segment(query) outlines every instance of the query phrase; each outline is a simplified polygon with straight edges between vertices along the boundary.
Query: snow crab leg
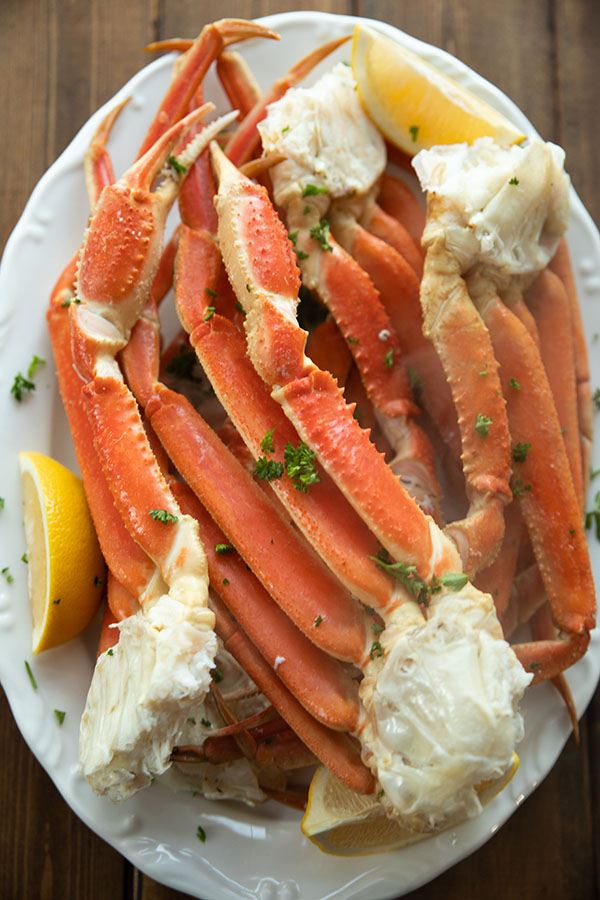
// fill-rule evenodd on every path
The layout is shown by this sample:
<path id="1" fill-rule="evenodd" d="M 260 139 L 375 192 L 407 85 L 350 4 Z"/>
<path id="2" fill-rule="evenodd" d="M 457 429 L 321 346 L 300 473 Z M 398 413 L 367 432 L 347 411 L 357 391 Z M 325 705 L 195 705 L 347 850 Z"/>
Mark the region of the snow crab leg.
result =
<path id="1" fill-rule="evenodd" d="M 402 816 L 415 830 L 435 829 L 462 812 L 470 815 L 479 804 L 474 786 L 482 777 L 479 751 L 466 751 L 469 758 L 480 760 L 473 769 L 468 763 L 460 777 L 448 778 L 442 757 L 431 764 L 430 745 L 427 752 L 427 776 L 424 771 L 425 759 L 403 740 L 401 749 L 393 735 L 399 720 L 420 733 L 419 715 L 411 708 L 412 677 L 423 678 L 416 693 L 426 692 L 435 707 L 436 688 L 426 684 L 433 670 L 422 656 L 443 620 L 449 628 L 433 653 L 437 659 L 451 660 L 462 641 L 492 643 L 482 655 L 498 653 L 503 659 L 503 721 L 501 745 L 491 764 L 496 775 L 510 765 L 513 745 L 523 730 L 519 717 L 514 716 L 513 703 L 530 680 L 503 639 L 491 598 L 476 591 L 460 572 L 460 558 L 453 544 L 417 506 L 352 417 L 332 376 L 319 370 L 304 356 L 305 334 L 296 323 L 295 312 L 299 284 L 292 245 L 264 190 L 244 177 L 213 142 L 211 155 L 219 187 L 216 204 L 219 217 L 219 236 L 229 277 L 246 314 L 245 322 L 249 357 L 303 438 L 397 562 L 380 555 L 374 562 L 397 576 L 400 582 L 393 607 L 378 610 L 386 624 L 372 644 L 369 657 L 362 666 L 364 677 L 360 687 L 361 719 L 357 730 L 363 749 L 363 756 L 383 790 L 383 802 L 391 814 Z M 446 799 L 440 808 L 434 794 L 444 790 Z M 275 255 L 280 264 L 276 271 L 268 263 Z M 426 620 L 417 599 L 428 604 Z M 409 672 L 404 693 L 402 672 Z M 456 738 L 449 734 L 444 737 L 450 745 Z M 432 795 L 430 777 L 436 782 Z"/>
<path id="2" fill-rule="evenodd" d="M 482 138 L 471 147 L 438 148 L 420 153 L 414 165 L 428 194 L 428 217 L 424 238 L 427 254 L 421 294 L 426 324 L 438 345 L 459 405 L 465 364 L 454 356 L 455 332 L 466 313 L 489 345 L 477 360 L 487 384 L 492 372 L 502 385 L 495 406 L 472 409 L 490 439 L 498 422 L 509 431 L 514 472 L 511 485 L 519 503 L 560 636 L 552 641 L 545 628 L 545 639 L 514 648 L 526 668 L 535 673 L 535 681 L 556 676 L 584 654 L 595 619 L 594 591 L 581 514 L 581 500 L 572 477 L 554 401 L 532 331 L 497 295 L 516 290 L 531 280 L 549 263 L 567 225 L 568 183 L 559 149 L 535 140 L 522 147 L 501 148 Z M 479 192 L 475 210 L 472 191 Z M 519 230 L 514 222 L 526 222 Z M 458 297 L 459 313 L 454 313 Z"/>

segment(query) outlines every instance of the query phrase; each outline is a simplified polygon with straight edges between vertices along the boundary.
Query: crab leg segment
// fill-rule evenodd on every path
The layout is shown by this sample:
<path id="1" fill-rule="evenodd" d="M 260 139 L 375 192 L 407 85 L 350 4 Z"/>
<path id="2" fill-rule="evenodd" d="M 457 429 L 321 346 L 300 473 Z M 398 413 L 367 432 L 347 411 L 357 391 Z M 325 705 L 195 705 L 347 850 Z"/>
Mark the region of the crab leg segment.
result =
<path id="1" fill-rule="evenodd" d="M 501 544 L 504 529 L 503 506 L 510 498 L 510 442 L 504 401 L 491 341 L 484 324 L 469 296 L 457 262 L 446 249 L 443 237 L 429 241 L 421 290 L 425 334 L 431 338 L 441 359 L 449 381 L 458 415 L 463 449 L 462 461 L 471 508 L 469 517 L 448 527 L 459 545 L 467 571 L 474 573 L 492 562 Z"/>
<path id="2" fill-rule="evenodd" d="M 580 307 L 567 244 L 563 238 L 550 264 L 550 268 L 562 281 L 566 289 L 571 311 L 571 323 L 577 386 L 577 395 L 582 464 L 583 494 L 587 496 L 591 466 L 591 450 L 593 435 L 593 406 L 590 385 L 590 375 L 587 348 Z"/>
<path id="3" fill-rule="evenodd" d="M 339 658 L 360 662 L 368 650 L 368 618 L 345 590 L 329 572 L 298 533 L 286 524 L 279 511 L 185 398 L 157 382 L 158 360 L 158 324 L 156 318 L 145 315 L 138 323 L 123 357 L 129 381 L 138 399 L 146 403 L 146 414 L 169 456 L 209 512 L 272 596 L 312 641 Z M 288 589 L 291 582 L 295 585 L 293 593 Z"/>
<path id="4" fill-rule="evenodd" d="M 329 566 L 352 593 L 368 605 L 386 606 L 392 602 L 394 586 L 388 577 L 373 568 L 370 558 L 377 553 L 377 542 L 327 474 L 322 472 L 320 483 L 304 493 L 295 488 L 287 475 L 271 481 L 270 486 L 293 517 L 298 526 Z M 268 458 L 283 465 L 285 445 L 298 446 L 298 435 L 278 404 L 270 397 L 268 388 L 258 375 L 247 356 L 245 341 L 233 326 L 220 316 L 216 315 L 197 326 L 191 336 L 192 343 L 208 377 L 255 459 L 265 455 L 261 443 L 266 433 L 272 431 L 273 450 Z"/>
<path id="5" fill-rule="evenodd" d="M 342 666 L 307 639 L 277 605 L 236 554 L 219 554 L 215 548 L 226 546 L 228 541 L 188 486 L 180 482 L 174 482 L 172 489 L 182 509 L 196 519 L 207 555 L 209 574 L 212 584 L 236 619 L 286 686 L 313 716 L 331 728 L 344 731 L 352 731 L 356 728 L 358 717 L 357 685 Z"/>
<path id="6" fill-rule="evenodd" d="M 460 564 L 452 546 L 432 530 L 430 520 L 418 509 L 355 420 L 332 376 L 317 369 L 304 354 L 306 335 L 298 326 L 295 313 L 299 283 L 293 249 L 265 191 L 240 174 L 213 143 L 211 153 L 219 187 L 217 209 L 219 216 L 219 236 L 228 273 L 237 296 L 247 313 L 245 323 L 250 358 L 260 375 L 273 389 L 273 397 L 280 402 L 306 444 L 314 450 L 337 485 L 394 558 L 414 563 L 427 579 L 435 572 L 460 569 Z M 278 267 L 273 266 L 274 246 L 277 250 Z"/>
<path id="7" fill-rule="evenodd" d="M 224 19 L 206 26 L 187 51 L 179 64 L 176 75 L 162 101 L 151 126 L 139 150 L 139 157 L 148 151 L 174 122 L 182 118 L 186 113 L 196 91 L 202 82 L 210 65 L 224 48 L 236 42 L 256 37 L 263 37 L 279 40 L 277 33 L 257 23 L 238 19 Z M 155 49 L 155 45 L 151 45 L 146 49 Z"/>
<path id="8" fill-rule="evenodd" d="M 544 269 L 527 293 L 527 304 L 534 317 L 539 335 L 541 356 L 548 379 L 562 432 L 576 495 L 583 509 L 583 494 L 582 465 L 577 404 L 575 363 L 571 323 L 571 310 L 567 294 L 561 279 L 548 269 Z"/>
<path id="9" fill-rule="evenodd" d="M 226 648 L 247 671 L 251 671 L 253 679 L 270 701 L 280 712 L 289 725 L 324 764 L 352 789 L 362 793 L 372 793 L 375 787 L 372 775 L 360 760 L 360 751 L 358 745 L 349 735 L 328 729 L 310 716 L 285 687 L 241 630 L 237 628 L 224 606 L 218 600 L 213 600 L 217 622 L 217 628 Z"/>
<path id="10" fill-rule="evenodd" d="M 557 625 L 570 636 L 567 640 L 583 653 L 589 639 L 589 631 L 594 625 L 594 590 L 586 541 L 581 519 L 581 508 L 575 493 L 552 396 L 538 352 L 522 324 L 497 298 L 487 304 L 483 313 L 499 363 L 503 390 L 507 399 L 508 419 L 513 447 L 530 445 L 530 449 L 515 462 L 514 491 L 519 494 L 522 511 Z M 564 648 L 551 655 L 569 659 L 575 651 Z M 515 377 L 521 387 L 517 390 L 510 383 Z M 550 554 L 547 550 L 548 546 L 556 549 Z M 562 490 L 555 490 L 558 483 Z"/>

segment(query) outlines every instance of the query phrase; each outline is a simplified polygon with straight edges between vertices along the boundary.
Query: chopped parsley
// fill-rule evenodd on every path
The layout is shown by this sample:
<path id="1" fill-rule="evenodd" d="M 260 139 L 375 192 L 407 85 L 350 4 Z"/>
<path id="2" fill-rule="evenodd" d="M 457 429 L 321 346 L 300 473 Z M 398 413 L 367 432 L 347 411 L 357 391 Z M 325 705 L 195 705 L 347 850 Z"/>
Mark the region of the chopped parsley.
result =
<path id="1" fill-rule="evenodd" d="M 282 128 L 281 133 L 284 134 L 291 129 L 289 125 L 287 125 Z"/>
<path id="2" fill-rule="evenodd" d="M 333 252 L 333 247 L 329 242 L 329 230 L 330 232 L 329 222 L 325 219 L 321 219 L 319 225 L 313 226 L 310 230 L 310 237 L 317 241 L 323 251 Z"/>
<path id="3" fill-rule="evenodd" d="M 178 161 L 175 156 L 170 156 L 167 161 L 169 165 L 178 175 L 183 175 L 187 174 L 187 168 Z"/>
<path id="4" fill-rule="evenodd" d="M 236 300 L 235 306 L 238 311 L 245 315 L 245 311 L 243 306 L 240 302 L 239 300 Z"/>
<path id="5" fill-rule="evenodd" d="M 349 343 L 355 344 L 359 344 L 360 343 L 360 339 L 350 335 L 347 339 Z"/>
<path id="6" fill-rule="evenodd" d="M 223 681 L 224 677 L 223 671 L 216 666 L 211 672 L 212 677 L 215 682 L 219 683 Z"/>
<path id="7" fill-rule="evenodd" d="M 62 726 L 66 713 L 65 711 L 57 710 L 59 709 L 54 709 L 54 714 L 58 722 L 59 726 Z"/>
<path id="8" fill-rule="evenodd" d="M 5 506 L 5 499 L 4 497 L 0 497 L 0 509 L 3 509 Z"/>
<path id="9" fill-rule="evenodd" d="M 212 727 L 212 723 L 207 719 L 206 718 L 202 718 L 201 720 L 201 724 L 205 727 L 208 728 Z"/>
<path id="10" fill-rule="evenodd" d="M 293 483 L 295 488 L 303 493 L 307 493 L 310 486 L 320 482 L 320 478 L 317 471 L 315 462 L 316 454 L 307 446 L 301 441 L 296 449 L 291 442 L 288 442 L 284 449 L 284 454 L 285 468 Z"/>
<path id="11" fill-rule="evenodd" d="M 593 402 L 596 409 L 600 409 L 600 388 L 597 388 L 594 392 L 592 396 Z"/>
<path id="12" fill-rule="evenodd" d="M 323 621 L 323 617 L 320 615 L 318 615 L 315 619 L 313 625 L 314 623 L 314 627 L 318 627 L 322 622 Z"/>
<path id="13" fill-rule="evenodd" d="M 411 136 L 413 142 L 416 142 L 419 129 L 419 126 L 415 125 L 411 125 L 408 130 Z"/>
<path id="14" fill-rule="evenodd" d="M 279 479 L 283 475 L 284 469 L 283 463 L 273 460 L 269 460 L 265 457 L 259 457 L 254 470 L 254 474 L 257 478 L 268 481 Z"/>
<path id="15" fill-rule="evenodd" d="M 230 544 L 220 543 L 215 545 L 215 552 L 219 555 L 223 555 L 235 552 L 235 547 Z"/>
<path id="16" fill-rule="evenodd" d="M 307 184 L 304 188 L 302 194 L 303 199 L 308 196 L 315 196 L 321 194 L 327 194 L 329 190 L 325 187 L 319 187 L 313 184 Z"/>
<path id="17" fill-rule="evenodd" d="M 45 364 L 46 360 L 43 359 L 34 354 L 28 368 L 27 375 L 29 379 L 33 378 L 38 367 Z"/>
<path id="18" fill-rule="evenodd" d="M 94 586 L 97 587 L 103 586 L 102 585 L 103 583 L 103 579 L 101 579 L 97 576 L 94 576 Z"/>
<path id="19" fill-rule="evenodd" d="M 21 561 L 26 564 L 28 564 L 29 560 L 28 561 L 28 556 L 26 552 L 24 552 L 21 557 Z"/>
<path id="20" fill-rule="evenodd" d="M 53 602 L 54 605 L 59 605 L 61 602 L 62 597 L 61 599 L 60 597 L 56 599 Z"/>
<path id="21" fill-rule="evenodd" d="M 394 364 L 394 356 L 393 349 L 390 349 L 384 358 L 384 365 L 388 368 L 392 368 Z"/>
<path id="22" fill-rule="evenodd" d="M 517 185 L 519 184 L 519 180 L 515 177 L 513 177 L 508 181 L 509 185 Z"/>
<path id="23" fill-rule="evenodd" d="M 520 477 L 513 486 L 513 495 L 518 497 L 523 495 L 527 492 L 531 491 L 532 487 L 531 483 L 524 483 Z"/>
<path id="24" fill-rule="evenodd" d="M 294 247 L 296 246 L 297 239 L 299 231 L 297 229 L 296 231 L 288 233 L 288 237 Z"/>
<path id="25" fill-rule="evenodd" d="M 427 606 L 431 595 L 440 591 L 442 587 L 446 587 L 455 592 L 461 590 L 468 582 L 468 576 L 463 573 L 445 573 L 438 577 L 434 576 L 429 584 L 420 578 L 416 573 L 416 566 L 401 562 L 393 562 L 383 547 L 375 557 L 370 557 L 378 567 L 386 572 L 392 577 L 400 581 L 416 599 L 418 603 Z"/>
<path id="26" fill-rule="evenodd" d="M 525 462 L 528 453 L 531 448 L 531 443 L 524 443 L 518 442 L 512 449 L 512 458 L 515 462 L 520 463 Z"/>
<path id="27" fill-rule="evenodd" d="M 1 568 L 0 572 L 5 578 L 7 582 L 9 584 L 13 583 L 14 579 L 13 575 L 10 573 L 9 568 L 8 566 Z"/>
<path id="28" fill-rule="evenodd" d="M 521 386 L 518 381 L 514 378 L 510 378 L 508 383 L 509 387 L 510 387 L 516 390 L 521 390 Z"/>
<path id="29" fill-rule="evenodd" d="M 251 291 L 250 285 L 247 282 L 245 286 L 247 292 L 250 293 Z"/>
<path id="30" fill-rule="evenodd" d="M 489 427 L 492 423 L 492 419 L 483 415 L 484 414 L 478 412 L 476 422 L 474 429 L 476 430 L 480 437 L 484 438 L 488 436 L 489 432 Z"/>
<path id="31" fill-rule="evenodd" d="M 187 723 L 194 725 L 196 725 L 196 719 L 193 717 L 191 716 L 187 718 Z"/>
<path id="32" fill-rule="evenodd" d="M 204 830 L 200 824 L 197 828 L 196 835 L 199 840 L 203 843 L 207 842 L 206 841 L 206 835 Z"/>
<path id="33" fill-rule="evenodd" d="M 274 428 L 267 431 L 261 441 L 261 448 L 265 454 L 274 452 L 273 437 L 274 433 L 276 429 Z"/>
<path id="34" fill-rule="evenodd" d="M 25 378 L 20 371 L 18 372 L 14 379 L 13 385 L 11 387 L 10 392 L 18 402 L 22 402 L 23 398 L 23 391 L 31 391 L 35 390 L 35 385 L 32 381 Z"/>
<path id="35" fill-rule="evenodd" d="M 372 624 L 372 629 L 374 634 L 377 635 L 381 633 L 384 629 L 384 626 L 380 625 L 377 621 Z"/>
<path id="36" fill-rule="evenodd" d="M 28 661 L 25 661 L 24 663 L 31 685 L 36 692 L 38 690 L 38 686 Z"/>
<path id="37" fill-rule="evenodd" d="M 541 667 L 541 663 L 539 662 L 531 662 L 529 665 L 529 667 L 532 671 Z"/>
<path id="38" fill-rule="evenodd" d="M 374 641 L 371 646 L 370 653 L 370 659 L 373 660 L 376 656 L 381 657 L 383 653 L 381 643 L 378 641 Z"/>
<path id="39" fill-rule="evenodd" d="M 108 649 L 107 654 L 107 655 L 112 657 L 114 654 L 113 649 L 112 647 Z"/>
<path id="40" fill-rule="evenodd" d="M 304 260 L 309 258 L 309 254 L 300 249 L 301 250 L 295 250 L 295 253 L 298 260 Z"/>
<path id="41" fill-rule="evenodd" d="M 170 513 L 164 509 L 154 509 L 149 511 L 149 514 L 153 520 L 158 521 L 165 525 L 171 523 L 175 523 L 178 521 L 178 517 Z"/>
<path id="42" fill-rule="evenodd" d="M 303 210 L 303 215 L 307 215 L 311 210 L 311 207 L 308 205 L 306 205 Z"/>
<path id="43" fill-rule="evenodd" d="M 210 320 L 215 313 L 217 309 L 213 306 L 208 306 L 206 310 L 205 314 L 202 321 L 206 321 Z"/>

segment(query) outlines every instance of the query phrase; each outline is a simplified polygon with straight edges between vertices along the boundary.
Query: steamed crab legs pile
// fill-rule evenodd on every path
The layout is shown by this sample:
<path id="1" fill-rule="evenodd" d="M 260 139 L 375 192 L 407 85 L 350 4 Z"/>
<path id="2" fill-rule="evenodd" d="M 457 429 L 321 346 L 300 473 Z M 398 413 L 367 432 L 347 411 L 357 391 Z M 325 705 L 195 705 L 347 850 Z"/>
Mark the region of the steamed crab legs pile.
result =
<path id="1" fill-rule="evenodd" d="M 213 628 L 304 745 L 353 790 L 378 794 L 387 812 L 419 831 L 434 830 L 480 809 L 476 786 L 508 772 L 523 726 L 517 704 L 531 679 L 555 678 L 585 651 L 594 622 L 594 593 L 582 524 L 583 479 L 572 476 L 581 445 L 567 458 L 552 393 L 535 342 L 545 348 L 520 293 L 549 262 L 564 230 L 565 178 L 552 150 L 537 142 L 508 149 L 480 145 L 461 157 L 428 157 L 419 173 L 428 190 L 425 263 L 416 242 L 419 213 L 399 183 L 385 174 L 385 143 L 361 110 L 349 71 L 337 68 L 310 92 L 290 89 L 336 42 L 302 61 L 262 99 L 238 60 L 222 51 L 234 41 L 275 35 L 257 24 L 226 20 L 207 27 L 185 50 L 135 163 L 116 184 L 104 148 L 113 119 L 104 122 L 85 160 L 92 213 L 81 249 L 64 271 L 52 295 L 48 319 L 62 394 L 94 520 L 110 572 L 108 600 L 119 641 L 98 658 L 81 726 L 81 767 L 95 790 L 121 800 L 167 768 L 187 719 L 207 692 L 217 646 Z M 501 552 L 503 573 L 517 564 L 519 517 L 504 531 L 504 509 L 511 498 L 511 450 L 520 467 L 512 482 L 536 559 L 521 551 L 549 600 L 535 613 L 535 641 L 511 649 L 503 637 L 492 596 L 473 585 Z M 168 289 L 173 271 L 176 309 L 193 351 L 230 421 L 218 436 L 187 399 L 161 381 L 157 306 Z M 432 442 L 420 425 L 404 356 L 418 355 L 423 404 L 437 434 L 455 449 L 461 443 L 467 512 L 444 528 Z M 204 126 L 199 96 L 205 71 L 218 56 L 223 81 L 242 120 L 222 151 L 212 139 L 229 118 Z M 328 361 L 322 369 L 306 355 L 306 334 L 295 318 L 301 278 L 326 306 L 332 318 L 315 332 L 309 352 Z M 160 256 L 166 215 L 177 195 L 183 224 Z M 265 188 L 240 171 L 262 142 L 263 156 L 246 170 L 270 183 L 279 214 Z M 479 177 L 473 205 L 461 179 L 464 166 Z M 531 302 L 543 320 L 545 291 L 538 281 Z M 582 361 L 579 417 L 586 426 L 585 372 Z M 497 600 L 502 614 L 509 606 L 511 575 Z M 526 209 L 533 224 L 529 235 L 517 231 Z M 356 397 L 373 431 L 356 419 Z M 577 408 L 575 374 L 568 415 Z M 533 403 L 540 410 L 537 424 L 527 414 Z"/>

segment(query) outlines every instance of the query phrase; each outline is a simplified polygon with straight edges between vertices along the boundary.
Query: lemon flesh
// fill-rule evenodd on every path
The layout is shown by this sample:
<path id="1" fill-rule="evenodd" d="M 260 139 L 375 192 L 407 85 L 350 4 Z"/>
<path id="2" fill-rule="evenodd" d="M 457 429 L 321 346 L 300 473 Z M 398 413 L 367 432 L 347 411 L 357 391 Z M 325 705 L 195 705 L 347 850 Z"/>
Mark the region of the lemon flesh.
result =
<path id="1" fill-rule="evenodd" d="M 58 462 L 40 453 L 20 453 L 19 459 L 28 563 L 28 581 L 32 618 L 32 652 L 36 653 L 59 645 L 77 636 L 89 624 L 99 605 L 105 582 L 105 565 L 99 546 L 81 480 Z"/>
<path id="2" fill-rule="evenodd" d="M 358 856 L 400 849 L 436 835 L 431 833 L 419 833 L 407 828 L 398 820 L 388 818 L 382 806 L 374 796 L 358 794 L 347 787 L 324 766 L 320 766 L 313 777 L 310 788 L 307 808 L 301 824 L 302 832 L 325 853 L 343 856 Z M 513 754 L 512 763 L 507 772 L 497 779 L 481 784 L 477 789 L 480 801 L 484 806 L 506 786 L 517 770 L 519 763 L 517 755 Z"/>
<path id="3" fill-rule="evenodd" d="M 479 137 L 490 136 L 499 143 L 507 145 L 523 140 L 524 134 L 507 119 L 469 91 L 414 54 L 380 33 L 359 24 L 354 31 L 352 65 L 361 101 L 367 112 L 383 134 L 394 144 L 411 156 L 424 149 L 441 144 L 470 143 Z"/>

